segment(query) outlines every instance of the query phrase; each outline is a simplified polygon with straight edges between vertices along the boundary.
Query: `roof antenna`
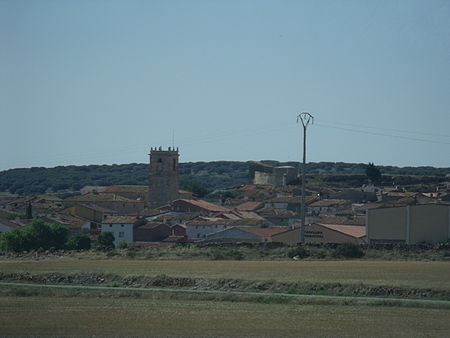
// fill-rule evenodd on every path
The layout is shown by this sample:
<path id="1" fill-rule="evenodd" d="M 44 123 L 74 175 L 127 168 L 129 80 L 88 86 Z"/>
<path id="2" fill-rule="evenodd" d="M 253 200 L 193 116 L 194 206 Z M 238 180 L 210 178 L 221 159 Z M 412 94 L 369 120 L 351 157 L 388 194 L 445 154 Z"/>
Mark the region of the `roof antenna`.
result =
<path id="1" fill-rule="evenodd" d="M 172 148 L 175 149 L 174 145 L 175 133 L 174 129 L 172 129 Z"/>

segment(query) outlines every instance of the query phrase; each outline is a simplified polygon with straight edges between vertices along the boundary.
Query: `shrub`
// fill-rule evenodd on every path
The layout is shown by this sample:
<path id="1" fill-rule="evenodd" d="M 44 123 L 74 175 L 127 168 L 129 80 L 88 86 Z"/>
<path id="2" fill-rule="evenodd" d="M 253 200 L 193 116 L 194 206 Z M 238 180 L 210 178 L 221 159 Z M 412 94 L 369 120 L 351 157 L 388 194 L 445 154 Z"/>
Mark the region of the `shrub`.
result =
<path id="1" fill-rule="evenodd" d="M 66 244 L 67 248 L 71 250 L 89 250 L 91 247 L 91 239 L 85 234 L 80 233 L 70 238 Z"/>
<path id="2" fill-rule="evenodd" d="M 334 257 L 351 258 L 359 258 L 363 256 L 364 256 L 364 252 L 359 245 L 352 243 L 343 243 L 338 245 L 335 249 L 332 254 Z"/>
<path id="3" fill-rule="evenodd" d="M 103 250 L 107 249 L 111 249 L 115 247 L 114 244 L 114 242 L 115 238 L 113 233 L 109 231 L 105 231 L 107 232 L 101 232 L 98 237 L 97 240 L 97 246 L 98 248 Z"/>
<path id="4" fill-rule="evenodd" d="M 126 241 L 122 241 L 118 243 L 116 247 L 119 249 L 124 249 L 128 248 L 128 243 Z"/>
<path id="5" fill-rule="evenodd" d="M 52 248 L 59 249 L 63 249 L 66 243 L 69 232 L 68 228 L 58 224 L 49 224 L 40 220 L 35 220 L 31 222 L 30 226 L 20 229 L 14 229 L 13 231 L 6 233 L 1 236 L 0 245 L 1 248 L 6 251 L 12 251 L 16 252 L 34 250 L 42 248 L 42 249 L 47 250 Z"/>
<path id="6" fill-rule="evenodd" d="M 302 246 L 298 246 L 289 250 L 288 249 L 287 256 L 290 258 L 298 257 L 299 258 L 305 258 L 309 256 L 309 252 Z"/>
<path id="7" fill-rule="evenodd" d="M 241 260 L 244 258 L 244 254 L 239 250 L 238 249 L 220 248 L 213 248 L 210 253 L 210 257 L 214 260 Z"/>

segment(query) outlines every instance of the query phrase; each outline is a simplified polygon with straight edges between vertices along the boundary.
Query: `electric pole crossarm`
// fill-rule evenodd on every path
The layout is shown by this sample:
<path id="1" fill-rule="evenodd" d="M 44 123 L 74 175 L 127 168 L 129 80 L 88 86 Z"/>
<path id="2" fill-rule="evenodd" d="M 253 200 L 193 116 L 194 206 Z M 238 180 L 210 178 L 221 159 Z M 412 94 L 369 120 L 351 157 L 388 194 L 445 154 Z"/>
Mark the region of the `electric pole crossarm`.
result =
<path id="1" fill-rule="evenodd" d="M 306 213 L 305 196 L 305 178 L 306 156 L 306 133 L 308 125 L 313 122 L 314 117 L 310 113 L 306 112 L 303 112 L 297 116 L 297 123 L 301 121 L 303 128 L 303 157 L 302 172 L 301 201 L 300 218 L 301 216 L 300 235 L 300 243 L 304 243 L 304 233 Z"/>

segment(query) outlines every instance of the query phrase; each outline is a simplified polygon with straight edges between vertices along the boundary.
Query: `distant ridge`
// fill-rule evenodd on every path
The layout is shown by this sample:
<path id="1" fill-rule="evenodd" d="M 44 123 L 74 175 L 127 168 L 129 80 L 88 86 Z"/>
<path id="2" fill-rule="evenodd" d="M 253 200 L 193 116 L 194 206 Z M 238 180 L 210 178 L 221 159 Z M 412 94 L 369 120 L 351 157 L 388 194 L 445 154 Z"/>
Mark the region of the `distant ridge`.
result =
<path id="1" fill-rule="evenodd" d="M 117 165 L 59 166 L 52 168 L 37 167 L 29 168 L 11 169 L 0 172 L 0 192 L 6 191 L 22 195 L 72 190 L 76 191 L 86 185 L 100 186 L 117 185 L 148 185 L 148 164 L 133 163 Z M 208 187 L 209 190 L 221 189 L 239 186 L 248 182 L 248 163 L 237 161 L 216 161 L 212 162 L 196 162 L 180 163 L 180 187 L 191 181 L 197 181 Z M 366 164 L 361 163 L 327 162 L 307 163 L 307 174 L 340 175 L 344 174 L 351 175 L 365 175 Z M 384 176 L 408 175 L 429 176 L 438 176 L 442 178 L 450 174 L 450 168 L 437 168 L 429 166 L 412 167 L 378 166 Z M 298 166 L 298 162 L 283 162 L 264 160 L 263 162 L 275 166 Z"/>

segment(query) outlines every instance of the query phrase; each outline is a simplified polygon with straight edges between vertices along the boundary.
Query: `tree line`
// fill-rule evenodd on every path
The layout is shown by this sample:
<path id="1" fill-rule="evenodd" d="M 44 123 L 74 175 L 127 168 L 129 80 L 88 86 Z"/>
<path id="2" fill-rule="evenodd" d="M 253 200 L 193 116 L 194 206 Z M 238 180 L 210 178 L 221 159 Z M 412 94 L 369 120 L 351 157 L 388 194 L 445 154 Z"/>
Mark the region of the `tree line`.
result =
<path id="1" fill-rule="evenodd" d="M 71 235 L 68 228 L 57 223 L 51 224 L 45 222 L 41 220 L 33 220 L 29 226 L 21 228 L 15 229 L 9 232 L 0 233 L 0 249 L 6 252 L 19 252 L 37 250 L 87 250 L 91 249 L 92 243 L 98 249 L 107 249 L 114 248 L 114 236 L 112 232 L 104 232 L 100 233 L 95 242 L 91 243 L 91 239 L 87 234 L 81 233 Z"/>
<path id="2" fill-rule="evenodd" d="M 148 164 L 131 163 L 118 165 L 59 166 L 52 168 L 39 167 L 12 169 L 0 172 L 0 192 L 7 192 L 20 195 L 39 194 L 50 192 L 77 191 L 84 186 L 89 185 L 98 186 L 121 185 L 148 185 L 149 168 Z M 198 162 L 180 163 L 179 167 L 180 179 L 180 186 L 200 190 L 198 194 L 211 191 L 239 186 L 248 182 L 248 163 L 236 161 L 217 161 L 215 162 Z M 308 174 L 345 174 L 360 175 L 366 173 L 367 164 L 359 163 L 325 162 L 308 163 L 306 169 Z M 390 166 L 377 166 L 384 175 L 408 175 L 431 176 L 444 176 L 450 174 L 450 168 L 418 167 L 406 167 L 402 168 Z M 297 162 L 262 161 L 273 166 L 284 165 L 298 166 Z M 202 182 L 200 188 L 194 182 Z"/>

